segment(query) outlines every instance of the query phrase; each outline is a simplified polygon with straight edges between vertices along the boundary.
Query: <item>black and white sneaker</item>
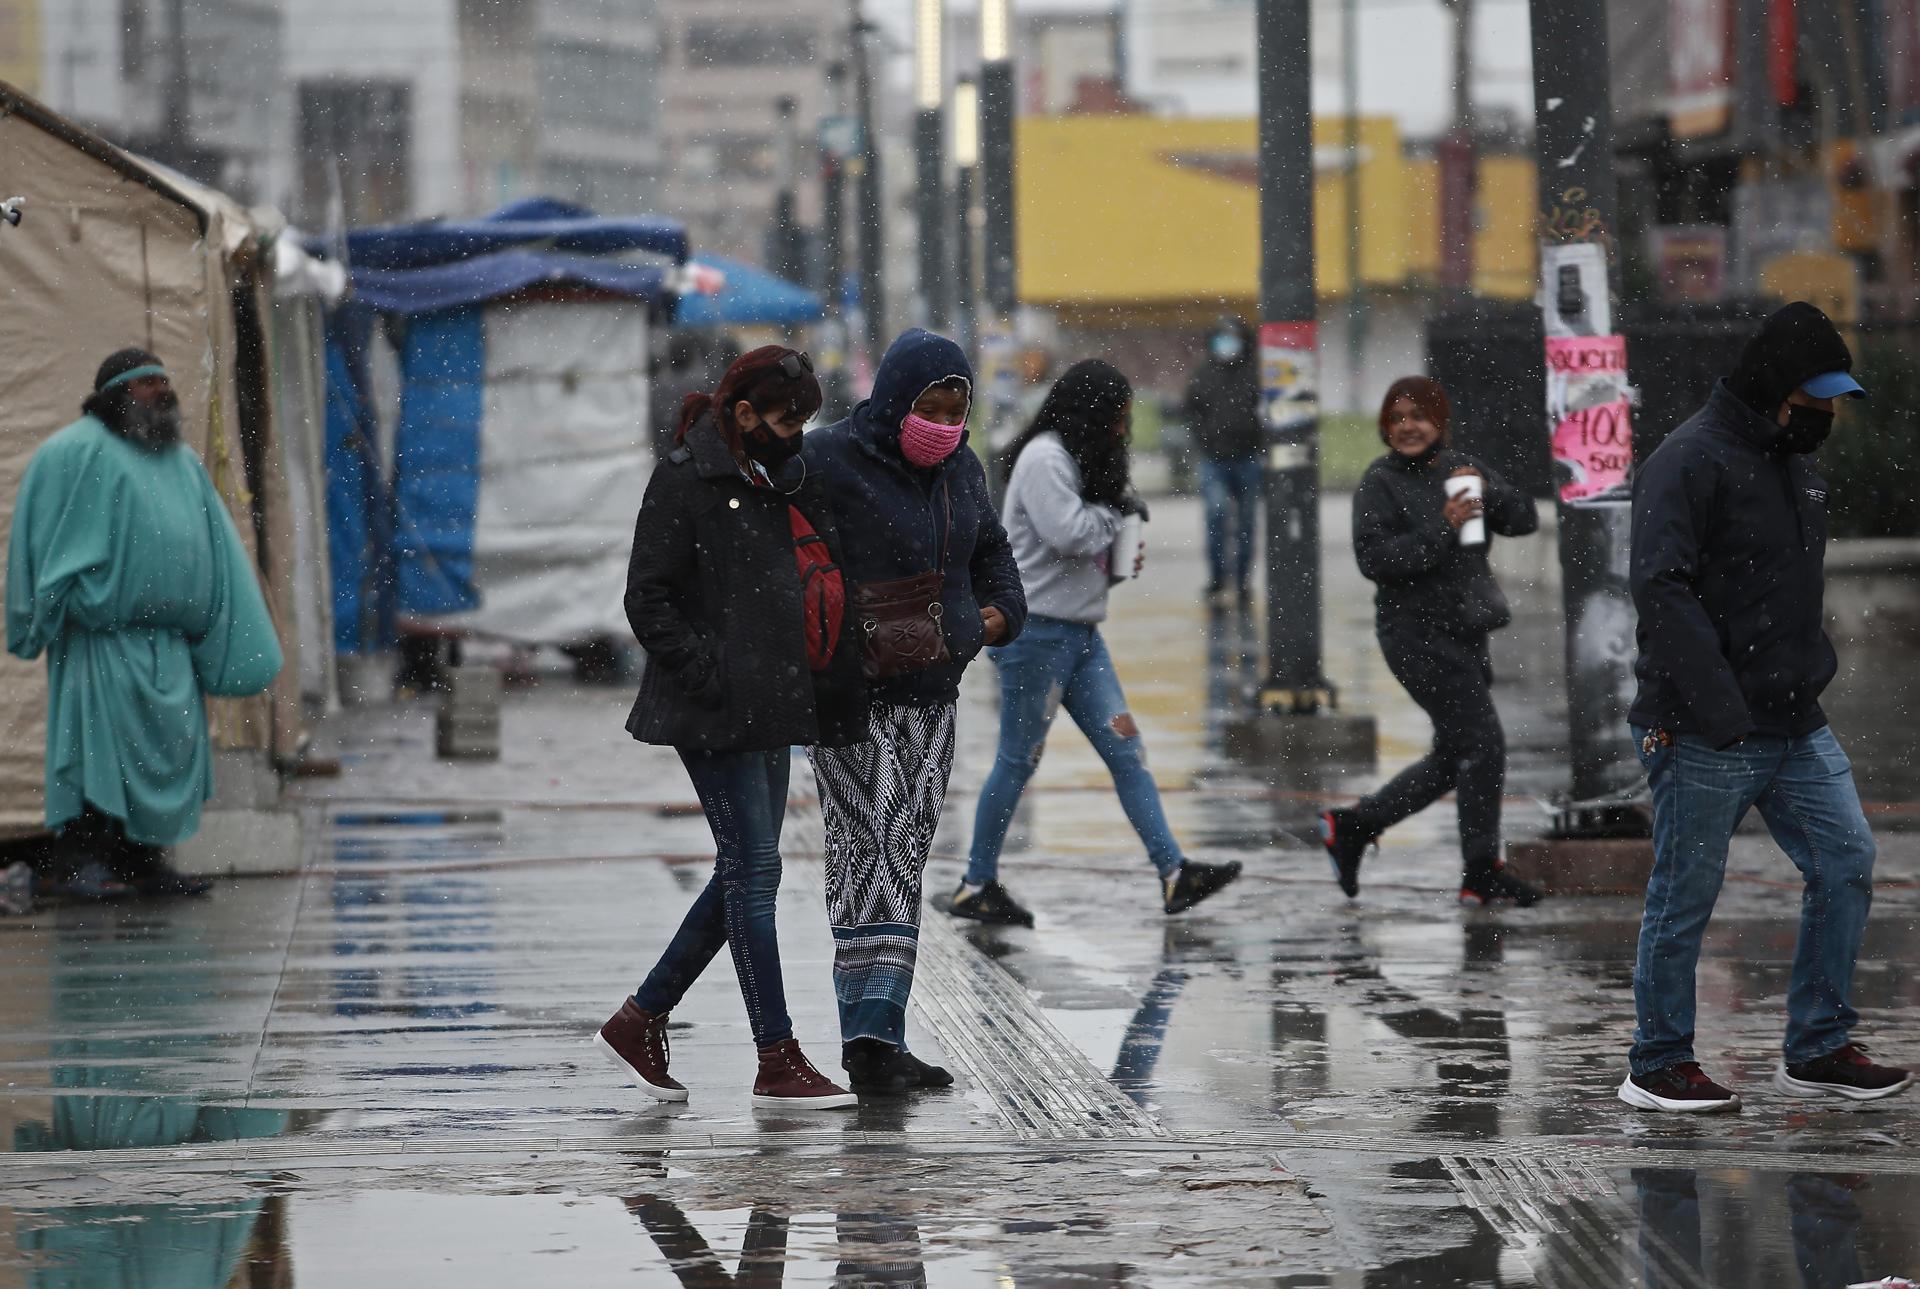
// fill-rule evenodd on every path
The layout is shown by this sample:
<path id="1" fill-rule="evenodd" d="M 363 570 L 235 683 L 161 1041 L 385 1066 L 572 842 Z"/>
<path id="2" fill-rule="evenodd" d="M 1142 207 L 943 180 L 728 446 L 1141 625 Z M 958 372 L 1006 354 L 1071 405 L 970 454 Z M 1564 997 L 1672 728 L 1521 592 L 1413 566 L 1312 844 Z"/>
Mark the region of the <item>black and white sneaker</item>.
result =
<path id="1" fill-rule="evenodd" d="M 956 918 L 973 920 L 992 925 L 1034 927 L 1032 912 L 1019 904 L 998 881 L 990 881 L 978 888 L 971 888 L 963 881 L 950 897 L 935 902 L 937 906 Z"/>
<path id="2" fill-rule="evenodd" d="M 1879 1065 L 1868 1056 L 1861 1044 L 1849 1043 L 1836 1051 L 1813 1061 L 1793 1065 L 1781 1064 L 1775 1071 L 1774 1082 L 1777 1090 L 1788 1096 L 1808 1098 L 1831 1096 L 1856 1101 L 1868 1101 L 1894 1096 L 1912 1086 L 1914 1080 L 1909 1070 Z"/>
<path id="3" fill-rule="evenodd" d="M 1740 1098 L 1730 1090 L 1717 1084 L 1705 1074 L 1698 1063 L 1689 1061 L 1670 1066 L 1646 1075 L 1631 1075 L 1618 1087 L 1619 1100 L 1637 1109 L 1668 1113 L 1722 1113 L 1738 1111 L 1741 1107 Z"/>
<path id="4" fill-rule="evenodd" d="M 1353 811 L 1332 807 L 1320 815 L 1321 839 L 1330 859 L 1336 880 L 1344 894 L 1351 898 L 1356 898 L 1359 892 L 1358 872 L 1366 851 L 1376 840 L 1374 836 L 1367 833 L 1354 817 Z"/>
<path id="5" fill-rule="evenodd" d="M 1469 907 L 1489 907 L 1509 904 L 1522 908 L 1532 907 L 1544 898 L 1543 893 L 1507 873 L 1503 867 L 1496 866 L 1468 871 L 1463 877 L 1459 898 L 1462 905 Z"/>
<path id="6" fill-rule="evenodd" d="M 1243 866 L 1235 860 L 1220 865 L 1189 860 L 1184 863 L 1174 876 L 1163 881 L 1165 914 L 1171 915 L 1190 909 L 1236 880 Z"/>

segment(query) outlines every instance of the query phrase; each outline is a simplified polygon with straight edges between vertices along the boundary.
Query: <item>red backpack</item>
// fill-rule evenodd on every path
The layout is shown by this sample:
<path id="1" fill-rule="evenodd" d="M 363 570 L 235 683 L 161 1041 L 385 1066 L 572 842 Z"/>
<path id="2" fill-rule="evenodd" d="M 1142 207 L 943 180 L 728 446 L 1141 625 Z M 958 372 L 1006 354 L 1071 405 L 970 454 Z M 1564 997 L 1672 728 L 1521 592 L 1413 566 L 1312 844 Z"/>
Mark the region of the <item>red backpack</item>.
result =
<path id="1" fill-rule="evenodd" d="M 824 671 L 831 662 L 843 627 L 846 601 L 845 581 L 825 542 L 798 508 L 789 504 L 789 518 L 800 582 L 808 662 L 813 671 Z"/>

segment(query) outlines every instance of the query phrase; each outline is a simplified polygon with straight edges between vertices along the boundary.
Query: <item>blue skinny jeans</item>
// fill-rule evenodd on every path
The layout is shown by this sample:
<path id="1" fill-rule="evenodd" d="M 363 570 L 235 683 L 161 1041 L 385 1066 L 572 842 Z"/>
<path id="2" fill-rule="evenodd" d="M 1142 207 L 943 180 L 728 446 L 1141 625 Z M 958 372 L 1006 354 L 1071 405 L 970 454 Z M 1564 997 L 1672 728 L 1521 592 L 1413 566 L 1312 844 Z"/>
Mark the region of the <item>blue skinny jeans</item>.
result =
<path id="1" fill-rule="evenodd" d="M 633 998 L 638 1007 L 659 1015 L 672 1010 L 725 944 L 730 948 L 756 1046 L 764 1048 L 791 1038 L 793 1030 L 786 1004 L 774 917 L 782 865 L 779 849 L 790 767 L 790 749 L 766 752 L 704 752 L 679 750 L 707 817 L 718 850 L 714 874 L 683 919 L 672 941 Z"/>
<path id="2" fill-rule="evenodd" d="M 1254 553 L 1256 528 L 1264 500 L 1263 460 L 1258 456 L 1232 460 L 1202 459 L 1199 472 L 1204 507 L 1209 578 L 1211 586 L 1246 586 Z M 1232 562 L 1229 568 L 1230 533 Z"/>
<path id="3" fill-rule="evenodd" d="M 1040 762 L 1051 720 L 1063 705 L 1104 761 L 1114 781 L 1123 809 L 1162 878 L 1175 874 L 1185 860 L 1166 820 L 1158 791 L 1146 764 L 1143 743 L 1128 711 L 1125 696 L 1098 626 L 1031 615 L 1022 633 L 1012 644 L 988 651 L 999 672 L 1002 698 L 999 740 L 995 761 L 978 801 L 966 881 L 977 886 L 996 879 L 1000 855 L 1020 797 Z"/>
<path id="4" fill-rule="evenodd" d="M 1637 1027 L 1630 1055 L 1631 1072 L 1642 1076 L 1694 1058 L 1695 973 L 1708 923 L 1721 888 L 1732 834 L 1750 809 L 1758 808 L 1773 837 L 1802 874 L 1801 924 L 1788 989 L 1784 1057 L 1789 1065 L 1812 1061 L 1845 1045 L 1858 1018 L 1848 999 L 1870 907 L 1876 845 L 1859 800 L 1850 762 L 1830 728 L 1798 738 L 1754 737 L 1721 751 L 1690 735 L 1679 735 L 1671 746 L 1645 749 L 1646 729 L 1632 731 L 1653 792 L 1655 864 L 1649 883 L 1634 975 Z"/>

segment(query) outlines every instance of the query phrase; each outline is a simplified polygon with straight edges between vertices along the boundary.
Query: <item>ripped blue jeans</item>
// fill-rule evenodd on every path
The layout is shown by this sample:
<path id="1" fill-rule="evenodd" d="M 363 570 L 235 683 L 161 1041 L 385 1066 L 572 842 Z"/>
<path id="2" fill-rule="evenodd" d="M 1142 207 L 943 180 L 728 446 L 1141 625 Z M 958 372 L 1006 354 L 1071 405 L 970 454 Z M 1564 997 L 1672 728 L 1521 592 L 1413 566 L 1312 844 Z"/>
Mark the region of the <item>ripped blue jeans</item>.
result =
<path id="1" fill-rule="evenodd" d="M 1033 616 L 1014 643 L 988 651 L 998 670 L 1001 687 L 1001 717 L 997 756 L 978 802 L 966 881 L 977 886 L 996 879 L 1001 851 L 1021 795 L 1037 767 L 1054 714 L 1063 706 L 1103 759 L 1113 779 L 1123 809 L 1162 878 L 1175 874 L 1185 860 L 1168 826 L 1156 786 L 1146 766 L 1143 745 L 1098 626 Z"/>

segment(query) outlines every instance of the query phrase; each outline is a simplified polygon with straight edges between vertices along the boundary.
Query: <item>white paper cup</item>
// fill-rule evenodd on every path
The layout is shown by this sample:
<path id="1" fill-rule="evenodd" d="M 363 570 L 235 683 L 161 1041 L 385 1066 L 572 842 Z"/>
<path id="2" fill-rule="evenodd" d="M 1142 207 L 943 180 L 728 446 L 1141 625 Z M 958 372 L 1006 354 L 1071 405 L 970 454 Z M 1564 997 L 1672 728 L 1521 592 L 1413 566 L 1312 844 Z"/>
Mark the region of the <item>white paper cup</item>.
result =
<path id="1" fill-rule="evenodd" d="M 1483 479 L 1477 475 L 1461 475 L 1448 478 L 1445 482 L 1446 493 L 1449 499 L 1465 496 L 1477 499 L 1483 496 Z M 1459 528 L 1459 543 L 1464 546 L 1482 545 L 1487 541 L 1484 519 L 1475 517 Z"/>

